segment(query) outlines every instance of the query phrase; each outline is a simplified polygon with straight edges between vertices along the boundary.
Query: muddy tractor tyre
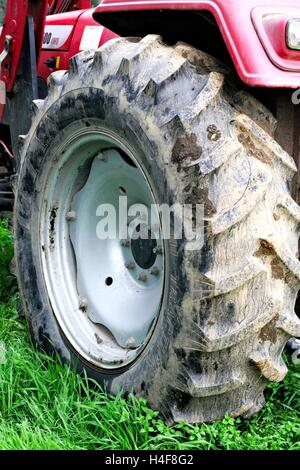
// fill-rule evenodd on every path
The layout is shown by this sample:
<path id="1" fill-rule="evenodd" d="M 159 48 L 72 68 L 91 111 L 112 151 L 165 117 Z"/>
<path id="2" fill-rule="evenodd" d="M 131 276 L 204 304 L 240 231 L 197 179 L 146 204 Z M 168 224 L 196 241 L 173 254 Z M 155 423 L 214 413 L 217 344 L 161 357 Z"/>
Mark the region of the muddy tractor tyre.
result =
<path id="1" fill-rule="evenodd" d="M 126 394 L 132 390 L 141 395 L 169 421 L 207 422 L 222 418 L 226 413 L 248 417 L 260 409 L 264 402 L 263 392 L 269 381 L 281 381 L 288 371 L 280 355 L 290 336 L 300 336 L 300 322 L 293 310 L 299 286 L 298 235 L 300 211 L 290 194 L 291 180 L 296 170 L 294 162 L 272 137 L 276 123 L 272 115 L 252 97 L 233 88 L 231 75 L 212 58 L 184 44 L 169 47 L 157 36 L 151 35 L 141 39 L 115 39 L 96 51 L 84 52 L 72 58 L 69 72 L 56 72 L 50 77 L 48 99 L 34 103 L 35 116 L 29 134 L 21 139 L 21 163 L 15 210 L 15 237 L 18 280 L 26 314 L 34 340 L 46 352 L 58 352 L 62 358 L 101 383 L 109 392 L 116 393 L 121 387 Z M 118 194 L 126 194 L 131 202 L 204 205 L 204 243 L 196 251 L 187 237 L 155 241 L 155 246 L 148 240 L 141 250 L 132 240 L 95 241 L 98 201 L 114 202 Z"/>

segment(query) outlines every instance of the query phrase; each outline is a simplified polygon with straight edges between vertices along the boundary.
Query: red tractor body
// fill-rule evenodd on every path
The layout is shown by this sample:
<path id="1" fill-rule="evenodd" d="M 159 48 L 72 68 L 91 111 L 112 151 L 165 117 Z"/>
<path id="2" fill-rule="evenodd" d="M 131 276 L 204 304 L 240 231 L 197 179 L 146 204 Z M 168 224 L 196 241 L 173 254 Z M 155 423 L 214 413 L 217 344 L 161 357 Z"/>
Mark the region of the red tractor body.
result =
<path id="1" fill-rule="evenodd" d="M 118 36 L 94 20 L 93 16 L 94 10 L 90 9 L 88 10 L 82 10 L 61 14 L 51 16 L 47 16 L 46 21 L 42 48 L 39 59 L 38 68 L 38 75 L 45 79 L 55 70 L 68 69 L 68 64 L 71 57 L 80 52 L 87 49 L 96 49 L 109 40 Z"/>
<path id="2" fill-rule="evenodd" d="M 62 2 L 51 2 L 45 1 L 39 2 L 39 7 L 31 7 L 31 2 L 8 2 L 5 21 L 0 38 L 0 50 L 4 50 L 5 36 L 11 36 L 10 52 L 4 62 L 1 72 L 1 79 L 6 85 L 0 89 L 0 116 L 2 115 L 5 101 L 5 93 L 12 91 L 21 55 L 27 15 L 33 17 L 35 28 L 35 38 L 38 76 L 45 80 L 55 70 L 67 69 L 70 58 L 82 50 L 89 48 L 97 48 L 110 39 L 118 36 L 100 25 L 93 18 L 94 9 L 81 9 L 90 5 L 90 0 L 84 0 L 71 7 L 75 10 L 45 16 L 52 3 L 64 3 Z M 59 4 L 53 12 L 60 11 Z"/>
<path id="3" fill-rule="evenodd" d="M 144 1 L 146 2 L 104 0 L 101 5 L 93 9 L 89 0 L 82 0 L 75 3 L 68 2 L 43 0 L 36 6 L 34 2 L 19 0 L 14 2 L 8 1 L 5 21 L 0 37 L 0 51 L 5 49 L 5 38 L 11 38 L 8 48 L 8 54 L 3 60 L 1 69 L 0 94 L 0 119 L 2 123 L 7 91 L 11 93 L 14 86 L 22 52 L 24 53 L 24 40 L 27 18 L 31 18 L 34 25 L 34 38 L 35 50 L 32 49 L 31 66 L 36 62 L 36 74 L 44 83 L 45 91 L 47 78 L 53 71 L 67 69 L 70 58 L 83 50 L 96 49 L 109 40 L 120 36 L 143 36 L 148 33 L 157 33 L 171 42 L 181 40 L 216 56 L 222 60 L 228 55 L 227 62 L 231 62 L 240 78 L 247 86 L 258 87 L 295 89 L 300 87 L 300 50 L 292 50 L 288 48 L 286 39 L 288 20 L 300 17 L 300 8 L 295 0 L 265 0 L 262 7 L 260 0 L 249 0 L 241 2 L 237 0 L 185 1 L 179 2 L 163 1 Z"/>
<path id="4" fill-rule="evenodd" d="M 95 10 L 94 17 L 120 34 L 124 33 L 132 35 L 139 34 L 144 25 L 143 20 L 150 24 L 152 32 L 159 31 L 162 36 L 168 33 L 170 23 L 164 19 L 177 18 L 178 29 L 188 30 L 191 26 L 189 20 L 203 12 L 209 12 L 217 24 L 235 67 L 240 77 L 247 85 L 263 87 L 281 87 L 296 88 L 300 86 L 300 51 L 293 51 L 287 48 L 286 41 L 286 28 L 289 19 L 300 18 L 300 8 L 298 0 L 254 0 L 164 1 L 156 0 L 147 1 L 127 0 L 123 1 L 106 0 Z M 200 38 L 202 30 L 196 29 L 192 33 Z M 140 16 L 141 21 L 134 21 Z M 173 13 L 168 17 L 167 12 Z M 210 34 L 214 34 L 212 28 Z"/>
<path id="5" fill-rule="evenodd" d="M 190 27 L 190 19 L 196 26 L 199 13 L 211 15 L 217 25 L 238 74 L 242 81 L 250 86 L 276 88 L 300 88 L 300 50 L 290 50 L 286 44 L 286 35 L 287 23 L 291 19 L 300 17 L 300 8 L 295 0 L 265 0 L 262 7 L 260 0 L 249 0 L 241 2 L 237 0 L 185 1 L 124 1 L 104 0 L 102 4 L 94 9 L 76 9 L 90 5 L 89 1 L 77 2 L 73 11 L 47 16 L 45 20 L 45 31 L 43 19 L 49 2 L 44 1 L 30 11 L 31 2 L 8 2 L 7 17 L 0 40 L 0 49 L 3 50 L 5 36 L 9 34 L 13 37 L 10 55 L 6 60 L 10 67 L 2 68 L 2 78 L 9 92 L 12 88 L 22 48 L 27 13 L 32 15 L 35 21 L 37 50 L 39 58 L 37 74 L 45 79 L 55 70 L 67 68 L 69 59 L 77 53 L 86 48 L 95 49 L 118 35 L 140 35 L 148 29 L 167 36 L 170 26 L 169 19 L 178 21 L 178 29 L 185 38 Z M 201 30 L 194 30 L 189 32 L 195 37 L 201 38 Z M 208 33 L 214 35 L 214 24 Z M 58 6 L 54 11 L 60 11 Z M 109 28 L 101 27 L 99 23 Z"/>

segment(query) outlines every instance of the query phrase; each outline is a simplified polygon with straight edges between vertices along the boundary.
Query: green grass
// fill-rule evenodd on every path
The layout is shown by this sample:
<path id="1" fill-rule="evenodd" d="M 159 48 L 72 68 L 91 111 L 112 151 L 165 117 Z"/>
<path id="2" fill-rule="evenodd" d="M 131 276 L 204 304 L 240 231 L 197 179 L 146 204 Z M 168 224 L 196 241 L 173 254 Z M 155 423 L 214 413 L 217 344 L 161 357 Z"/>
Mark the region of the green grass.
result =
<path id="1" fill-rule="evenodd" d="M 169 428 L 159 418 L 156 413 L 148 408 L 145 401 L 130 395 L 126 401 L 121 396 L 113 397 L 103 392 L 99 386 L 89 388 L 85 378 L 81 378 L 67 367 L 60 365 L 57 360 L 47 357 L 36 351 L 30 341 L 26 324 L 16 313 L 16 304 L 18 300 L 15 284 L 8 272 L 8 266 L 12 253 L 12 240 L 5 221 L 0 222 L 0 340 L 6 344 L 6 362 L 0 366 L 0 449 L 149 449 L 153 450 L 164 449 L 300 449 L 300 369 L 292 366 L 284 383 L 270 386 L 267 391 L 268 399 L 265 409 L 250 420 L 226 418 L 219 422 L 209 425 L 192 426 L 184 423 Z"/>

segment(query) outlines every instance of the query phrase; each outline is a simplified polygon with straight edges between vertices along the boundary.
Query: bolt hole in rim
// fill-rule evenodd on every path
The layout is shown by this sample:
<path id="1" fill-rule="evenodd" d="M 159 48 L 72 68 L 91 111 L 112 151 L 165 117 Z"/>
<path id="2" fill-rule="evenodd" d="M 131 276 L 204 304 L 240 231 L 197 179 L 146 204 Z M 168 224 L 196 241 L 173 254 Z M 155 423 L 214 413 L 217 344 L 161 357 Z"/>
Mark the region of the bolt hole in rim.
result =
<path id="1" fill-rule="evenodd" d="M 119 220 L 119 196 L 127 196 L 128 208 L 141 203 L 148 207 L 156 203 L 157 199 L 146 172 L 140 160 L 118 136 L 98 126 L 72 133 L 55 153 L 61 157 L 50 159 L 43 177 L 43 193 L 48 195 L 42 203 L 39 225 L 39 243 L 45 248 L 40 252 L 45 283 L 52 308 L 63 333 L 78 354 L 90 363 L 108 371 L 129 365 L 137 359 L 145 348 L 154 330 L 164 300 L 166 272 L 165 244 L 161 237 L 161 228 L 156 234 L 156 239 L 144 240 L 125 238 L 102 240 L 97 238 L 97 225 L 101 219 L 97 215 L 97 207 L 108 202 L 116 208 L 116 219 Z M 86 305 L 83 310 L 80 299 L 84 299 Z"/>
<path id="2" fill-rule="evenodd" d="M 111 286 L 113 283 L 113 278 L 111 277 L 107 277 L 105 281 L 105 283 L 107 286 Z"/>

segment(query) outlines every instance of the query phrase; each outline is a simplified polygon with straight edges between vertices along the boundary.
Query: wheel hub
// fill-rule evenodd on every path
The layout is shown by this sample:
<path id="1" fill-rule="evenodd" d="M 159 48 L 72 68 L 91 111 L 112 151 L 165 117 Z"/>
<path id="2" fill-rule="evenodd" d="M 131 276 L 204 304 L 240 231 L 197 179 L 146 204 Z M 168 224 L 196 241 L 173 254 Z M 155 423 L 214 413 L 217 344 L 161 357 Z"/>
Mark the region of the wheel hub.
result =
<path id="1" fill-rule="evenodd" d="M 117 150 L 112 149 L 102 152 L 93 161 L 88 179 L 82 189 L 73 198 L 71 212 L 76 214 L 75 219 L 69 221 L 71 238 L 77 263 L 77 287 L 80 298 L 86 301 L 85 311 L 92 322 L 103 326 L 109 330 L 121 347 L 138 347 L 143 343 L 155 318 L 159 312 L 164 282 L 164 257 L 161 251 L 159 255 L 156 248 L 162 245 L 160 230 L 152 231 L 150 223 L 141 222 L 141 207 L 145 209 L 142 216 L 147 217 L 155 202 L 151 189 L 140 168 L 125 160 Z M 126 216 L 128 233 L 125 239 L 120 238 L 121 222 Z M 121 211 L 120 195 L 127 200 L 128 213 L 124 215 Z M 104 221 L 107 238 L 99 237 L 99 227 L 104 228 Z M 134 216 L 128 214 L 133 213 L 135 206 L 139 209 Z M 116 234 L 111 233 L 116 229 Z"/>
<path id="2" fill-rule="evenodd" d="M 157 240 L 151 237 L 151 229 L 150 231 L 147 225 L 143 230 L 139 224 L 136 230 L 135 237 L 131 241 L 131 247 L 132 255 L 134 260 L 140 268 L 144 269 L 148 269 L 154 266 L 157 256 L 156 252 L 157 244 Z M 144 238 L 139 234 L 144 230 L 146 233 L 147 238 Z"/>

